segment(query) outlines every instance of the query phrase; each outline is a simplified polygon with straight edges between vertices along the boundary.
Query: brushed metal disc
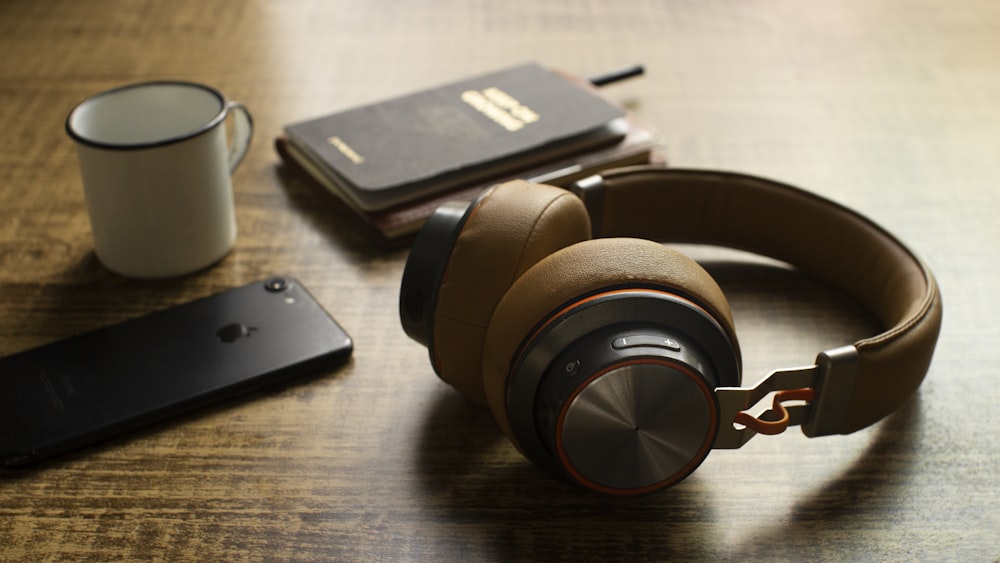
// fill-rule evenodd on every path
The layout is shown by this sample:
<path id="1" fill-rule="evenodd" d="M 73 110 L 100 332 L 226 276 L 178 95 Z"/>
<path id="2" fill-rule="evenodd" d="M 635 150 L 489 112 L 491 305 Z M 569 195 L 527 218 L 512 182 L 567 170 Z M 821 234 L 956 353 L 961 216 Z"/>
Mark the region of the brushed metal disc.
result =
<path id="1" fill-rule="evenodd" d="M 573 399 L 564 413 L 561 432 L 561 449 L 565 459 L 583 480 L 614 489 L 634 489 L 648 487 L 673 478 L 692 469 L 706 453 L 706 442 L 712 440 L 714 404 L 704 384 L 697 381 L 697 376 L 660 363 L 636 363 L 613 369 L 589 382 Z"/>

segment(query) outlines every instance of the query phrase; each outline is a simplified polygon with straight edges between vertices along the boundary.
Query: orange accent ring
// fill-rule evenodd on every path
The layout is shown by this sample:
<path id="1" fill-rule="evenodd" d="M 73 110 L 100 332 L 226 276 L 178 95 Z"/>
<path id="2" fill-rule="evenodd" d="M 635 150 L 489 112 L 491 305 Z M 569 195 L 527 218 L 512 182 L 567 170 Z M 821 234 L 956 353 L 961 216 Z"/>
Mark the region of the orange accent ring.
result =
<path id="1" fill-rule="evenodd" d="M 669 296 L 685 302 L 703 313 L 711 319 L 715 319 L 715 317 L 703 307 L 696 303 L 675 293 L 660 289 L 652 288 L 634 287 L 611 290 L 598 293 L 577 301 L 573 301 L 555 314 L 551 316 L 548 320 L 532 333 L 528 341 L 532 340 L 534 336 L 543 331 L 547 326 L 551 324 L 565 313 L 579 306 L 606 296 L 638 292 L 653 292 Z"/>
<path id="2" fill-rule="evenodd" d="M 702 312 L 709 318 L 714 320 L 715 316 L 698 304 L 675 293 L 661 289 L 637 287 L 604 291 L 570 303 L 549 318 L 535 330 L 531 332 L 522 344 L 516 359 L 510 366 L 518 366 L 526 351 L 530 348 L 529 344 L 550 325 L 567 312 L 584 304 L 606 296 L 638 292 L 652 292 L 666 295 L 684 302 Z"/>

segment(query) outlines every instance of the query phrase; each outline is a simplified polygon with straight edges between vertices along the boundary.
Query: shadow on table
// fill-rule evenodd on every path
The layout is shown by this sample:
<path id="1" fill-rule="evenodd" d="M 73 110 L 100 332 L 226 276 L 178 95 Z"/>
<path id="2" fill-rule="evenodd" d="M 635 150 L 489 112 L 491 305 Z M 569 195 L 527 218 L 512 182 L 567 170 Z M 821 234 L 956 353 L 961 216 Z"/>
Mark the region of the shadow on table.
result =
<path id="1" fill-rule="evenodd" d="M 488 411 L 465 403 L 457 394 L 443 393 L 430 410 L 416 454 L 428 526 L 434 528 L 425 535 L 436 555 L 462 553 L 470 559 L 589 560 L 618 560 L 638 557 L 665 560 L 707 560 L 749 554 L 793 556 L 830 533 L 889 518 L 901 500 L 895 496 L 900 483 L 907 480 L 920 419 L 920 401 L 914 400 L 883 422 L 869 444 L 840 476 L 814 491 L 808 492 L 783 515 L 775 515 L 774 523 L 742 544 L 726 544 L 724 530 L 719 530 L 727 504 L 711 481 L 700 477 L 697 471 L 676 487 L 641 497 L 617 498 L 598 495 L 545 472 L 521 457 L 499 430 Z"/>

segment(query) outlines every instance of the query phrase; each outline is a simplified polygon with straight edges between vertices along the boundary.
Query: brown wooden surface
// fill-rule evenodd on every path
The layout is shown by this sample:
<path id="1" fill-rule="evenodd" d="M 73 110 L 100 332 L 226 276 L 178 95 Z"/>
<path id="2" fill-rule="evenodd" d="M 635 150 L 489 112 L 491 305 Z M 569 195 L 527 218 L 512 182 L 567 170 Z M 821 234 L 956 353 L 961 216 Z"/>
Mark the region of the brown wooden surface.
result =
<path id="1" fill-rule="evenodd" d="M 990 0 L 960 2 L 854 1 L 569 2 L 85 1 L 4 0 L 0 9 L 0 353 L 5 355 L 276 273 L 296 274 L 355 337 L 356 350 L 349 366 L 321 378 L 234 402 L 27 469 L 0 473 L 0 560 L 241 560 L 248 559 L 381 560 L 637 559 L 644 560 L 917 560 L 992 561 L 1000 557 L 1000 386 L 996 358 L 1000 329 L 1000 7 Z M 284 123 L 531 59 L 584 75 L 641 61 L 648 76 L 606 90 L 660 129 L 674 164 L 741 170 L 798 184 L 858 209 L 889 228 L 925 257 L 939 276 L 945 300 L 944 330 L 927 380 L 916 397 L 888 420 L 855 435 L 808 440 L 795 430 L 777 438 L 756 438 L 742 450 L 714 452 L 693 476 L 672 491 L 627 501 L 596 497 L 529 466 L 500 436 L 488 413 L 466 405 L 432 374 L 424 349 L 407 339 L 397 324 L 396 302 L 405 251 L 384 253 L 365 246 L 326 210 L 324 197 L 284 173 L 270 143 Z M 257 120 L 254 144 L 234 179 L 241 236 L 226 260 L 198 275 L 162 282 L 133 282 L 106 272 L 93 255 L 74 147 L 63 131 L 63 119 L 76 102 L 104 88 L 157 77 L 207 82 L 248 105 Z M 811 362 L 816 352 L 869 334 L 869 318 L 846 298 L 780 268 L 728 262 L 729 256 L 698 249 L 732 300 L 750 382 L 774 368 Z"/>

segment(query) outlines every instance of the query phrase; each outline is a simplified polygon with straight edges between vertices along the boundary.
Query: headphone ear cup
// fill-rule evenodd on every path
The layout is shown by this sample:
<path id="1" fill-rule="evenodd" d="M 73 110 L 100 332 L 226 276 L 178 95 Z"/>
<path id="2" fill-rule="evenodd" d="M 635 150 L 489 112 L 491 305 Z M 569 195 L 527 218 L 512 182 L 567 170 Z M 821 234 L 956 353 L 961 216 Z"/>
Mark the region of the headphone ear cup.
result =
<path id="1" fill-rule="evenodd" d="M 519 449 L 523 450 L 512 430 L 506 400 L 508 379 L 518 359 L 517 355 L 535 331 L 550 317 L 574 302 L 608 289 L 657 288 L 668 290 L 696 303 L 711 315 L 727 335 L 738 358 L 739 353 L 730 307 L 721 289 L 708 273 L 692 259 L 675 250 L 649 240 L 618 238 L 590 240 L 568 247 L 544 259 L 513 284 L 496 308 L 487 333 L 483 359 L 483 387 L 489 406 L 501 428 Z"/>
<path id="2" fill-rule="evenodd" d="M 486 331 L 496 306 L 512 283 L 536 263 L 557 250 L 590 237 L 590 221 L 583 203 L 567 190 L 521 181 L 513 181 L 496 186 L 480 200 L 469 216 L 451 252 L 446 271 L 439 288 L 434 318 L 432 357 L 439 376 L 460 391 L 467 400 L 485 407 L 486 401 L 482 385 L 482 356 Z"/>

